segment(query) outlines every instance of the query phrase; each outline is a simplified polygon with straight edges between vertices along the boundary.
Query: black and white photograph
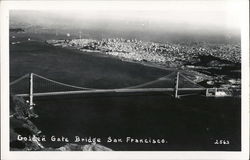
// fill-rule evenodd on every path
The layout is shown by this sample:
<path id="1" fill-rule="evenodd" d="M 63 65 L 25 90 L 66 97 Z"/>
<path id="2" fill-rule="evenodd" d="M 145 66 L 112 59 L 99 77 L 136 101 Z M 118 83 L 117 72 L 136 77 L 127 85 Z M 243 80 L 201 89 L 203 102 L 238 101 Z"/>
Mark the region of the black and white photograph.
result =
<path id="1" fill-rule="evenodd" d="M 4 84 L 9 92 L 4 92 L 8 106 L 0 106 L 8 109 L 7 117 L 9 122 L 8 127 L 8 149 L 11 153 L 41 151 L 53 153 L 63 151 L 111 151 L 111 154 L 117 151 L 146 151 L 150 153 L 156 151 L 201 152 L 211 152 L 240 153 L 245 149 L 242 134 L 245 127 L 243 120 L 243 114 L 247 112 L 248 95 L 247 81 L 249 64 L 243 67 L 243 56 L 248 57 L 249 52 L 243 53 L 242 17 L 241 13 L 242 3 L 224 0 L 218 1 L 206 1 L 196 0 L 178 1 L 121 1 L 120 3 L 112 1 L 85 1 L 74 8 L 69 6 L 61 7 L 50 6 L 48 1 L 48 7 L 20 7 L 8 9 L 8 26 L 7 52 L 1 53 L 7 55 L 7 77 L 8 83 Z"/>

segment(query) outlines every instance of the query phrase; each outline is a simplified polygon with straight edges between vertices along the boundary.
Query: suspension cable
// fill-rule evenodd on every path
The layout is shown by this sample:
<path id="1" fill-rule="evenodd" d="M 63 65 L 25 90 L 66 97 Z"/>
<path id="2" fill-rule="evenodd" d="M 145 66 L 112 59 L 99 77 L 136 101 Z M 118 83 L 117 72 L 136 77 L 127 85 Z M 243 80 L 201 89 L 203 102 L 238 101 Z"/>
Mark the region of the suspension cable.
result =
<path id="1" fill-rule="evenodd" d="M 39 75 L 35 74 L 33 74 L 33 75 L 48 81 L 61 85 L 73 88 L 78 89 L 86 90 L 87 89 L 95 89 L 93 88 L 88 88 L 76 86 L 67 84 L 53 80 L 49 79 Z"/>
<path id="2" fill-rule="evenodd" d="M 76 86 L 67 84 L 53 80 L 47 78 L 36 74 L 33 74 L 33 75 L 48 81 L 61 85 L 77 89 L 81 89 L 86 90 L 86 89 L 91 90 L 95 90 L 98 88 L 89 88 Z M 158 81 L 162 81 L 163 78 L 166 78 L 172 75 L 173 74 L 175 73 L 173 72 L 165 76 L 161 77 L 156 80 L 155 80 L 141 84 L 133 86 L 121 88 L 119 89 L 126 89 L 133 88 L 137 88 L 152 84 L 157 82 Z"/>
<path id="3" fill-rule="evenodd" d="M 163 81 L 163 78 L 166 78 L 175 73 L 176 72 L 173 72 L 169 74 L 165 76 L 164 76 L 152 81 L 137 85 L 124 88 L 125 89 L 130 89 L 142 87 L 152 84 L 153 84 L 159 81 Z"/>
<path id="4" fill-rule="evenodd" d="M 204 88 L 204 87 L 192 81 L 192 80 L 181 74 L 179 75 L 181 76 L 185 79 L 189 81 L 189 82 L 194 84 L 202 88 Z"/>
<path id="5" fill-rule="evenodd" d="M 15 84 L 27 77 L 30 75 L 28 74 L 26 74 L 21 77 L 11 82 L 10 81 L 10 86 Z"/>

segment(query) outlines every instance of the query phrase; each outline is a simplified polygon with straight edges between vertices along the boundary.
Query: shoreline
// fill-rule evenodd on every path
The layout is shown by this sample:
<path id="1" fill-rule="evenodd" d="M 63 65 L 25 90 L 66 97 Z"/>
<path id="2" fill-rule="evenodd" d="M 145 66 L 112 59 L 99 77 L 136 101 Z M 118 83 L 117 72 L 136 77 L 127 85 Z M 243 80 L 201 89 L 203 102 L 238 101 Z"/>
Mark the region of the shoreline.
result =
<path id="1" fill-rule="evenodd" d="M 108 58 L 119 60 L 125 62 L 133 63 L 138 64 L 149 67 L 156 68 L 168 71 L 179 70 L 173 67 L 168 66 L 164 66 L 164 64 L 156 64 L 152 62 L 151 63 L 149 62 L 145 62 L 133 60 L 128 59 L 124 58 L 121 58 L 117 56 L 114 56 L 102 53 L 101 51 L 89 50 L 87 50 L 83 51 L 83 50 L 72 47 L 67 47 L 55 46 L 52 44 L 48 44 L 50 43 L 44 42 L 50 46 L 56 47 L 57 48 L 61 48 L 65 49 L 72 50 L 79 52 L 79 54 L 95 55 L 96 56 Z"/>
<path id="2" fill-rule="evenodd" d="M 147 62 L 132 60 L 124 58 L 121 58 L 117 56 L 114 56 L 102 53 L 101 51 L 96 51 L 88 50 L 84 51 L 73 47 L 67 47 L 55 46 L 52 44 L 48 44 L 50 43 L 45 42 L 47 45 L 52 46 L 57 48 L 61 48 L 66 49 L 72 51 L 72 50 L 75 51 L 80 54 L 92 55 L 100 57 L 108 58 L 118 60 L 124 62 L 137 64 L 152 68 L 159 69 L 167 71 L 181 71 L 189 72 L 189 73 L 198 75 L 201 77 L 203 77 L 203 80 L 210 80 L 212 79 L 211 76 L 207 75 L 197 71 L 190 69 L 189 68 L 184 66 L 180 67 L 176 67 L 166 66 L 163 64 L 158 63 L 158 64 L 151 62 Z"/>
<path id="3" fill-rule="evenodd" d="M 100 54 L 96 53 L 94 54 L 90 52 L 82 52 L 78 50 L 74 49 L 78 52 L 76 53 L 85 54 L 94 55 L 99 56 L 103 56 L 104 57 L 117 59 L 122 61 L 124 61 L 116 57 L 108 56 L 110 55 Z M 66 149 L 66 150 L 69 148 L 66 147 L 71 145 L 70 143 L 65 145 L 67 146 L 65 147 L 64 146 L 60 147 L 62 150 Z M 135 62 L 133 61 L 128 63 L 134 63 L 138 64 L 138 62 Z M 59 148 L 53 148 L 55 149 L 51 148 L 53 149 L 49 148 L 52 150 L 56 150 Z M 152 66 L 147 66 L 150 67 L 156 67 L 154 65 Z M 70 49 L 68 48 L 63 48 L 66 49 Z M 47 149 L 50 147 L 46 148 Z M 126 60 L 125 62 L 127 62 Z M 139 64 L 141 64 L 140 62 Z M 80 147 L 79 145 L 78 147 Z M 83 147 L 82 145 L 81 147 Z"/>

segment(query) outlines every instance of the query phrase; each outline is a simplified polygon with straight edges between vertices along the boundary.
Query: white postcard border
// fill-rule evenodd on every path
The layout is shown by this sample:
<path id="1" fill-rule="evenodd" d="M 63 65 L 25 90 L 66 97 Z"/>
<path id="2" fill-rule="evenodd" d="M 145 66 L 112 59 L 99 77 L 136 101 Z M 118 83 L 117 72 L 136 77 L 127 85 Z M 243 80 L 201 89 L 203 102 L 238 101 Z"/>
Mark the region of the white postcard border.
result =
<path id="1" fill-rule="evenodd" d="M 0 7 L 1 15 L 1 128 L 1 143 L 2 159 L 6 160 L 9 159 L 42 159 L 104 159 L 179 159 L 248 159 L 249 153 L 249 7 L 248 0 L 238 1 L 242 12 L 241 20 L 242 24 L 241 33 L 242 39 L 242 96 L 242 152 L 223 152 L 217 151 L 201 152 L 197 151 L 193 152 L 167 151 L 137 152 L 123 152 L 119 151 L 111 152 L 90 152 L 86 151 L 82 152 L 69 151 L 67 152 L 45 151 L 39 152 L 17 151 L 9 151 L 9 78 L 9 10 L 16 9 L 28 9 L 32 10 L 41 9 L 70 9 L 79 8 L 83 3 L 87 6 L 104 7 L 102 6 L 116 7 L 122 5 L 126 5 L 133 8 L 136 3 L 140 4 L 144 2 L 140 1 L 88 1 L 60 1 L 62 2 L 54 1 L 1 1 L 1 9 Z M 147 1 L 146 5 L 155 5 L 155 3 L 165 3 L 165 1 L 152 1 Z"/>

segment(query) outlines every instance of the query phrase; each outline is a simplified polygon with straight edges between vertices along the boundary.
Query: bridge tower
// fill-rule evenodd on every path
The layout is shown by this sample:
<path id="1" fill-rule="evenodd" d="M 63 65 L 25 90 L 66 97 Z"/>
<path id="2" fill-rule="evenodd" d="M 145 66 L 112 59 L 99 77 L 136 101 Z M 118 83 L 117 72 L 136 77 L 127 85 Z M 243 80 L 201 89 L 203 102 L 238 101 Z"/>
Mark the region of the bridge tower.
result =
<path id="1" fill-rule="evenodd" d="M 33 73 L 30 73 L 29 82 L 29 99 L 30 97 L 29 104 L 32 109 L 34 104 L 33 101 Z"/>
<path id="2" fill-rule="evenodd" d="M 179 98 L 178 93 L 179 77 L 179 72 L 177 72 L 175 86 L 175 91 L 174 89 L 175 94 L 174 92 L 175 95 L 174 96 L 175 98 Z"/>
<path id="3" fill-rule="evenodd" d="M 208 97 L 209 95 L 209 90 L 210 89 L 206 88 L 205 96 Z"/>

